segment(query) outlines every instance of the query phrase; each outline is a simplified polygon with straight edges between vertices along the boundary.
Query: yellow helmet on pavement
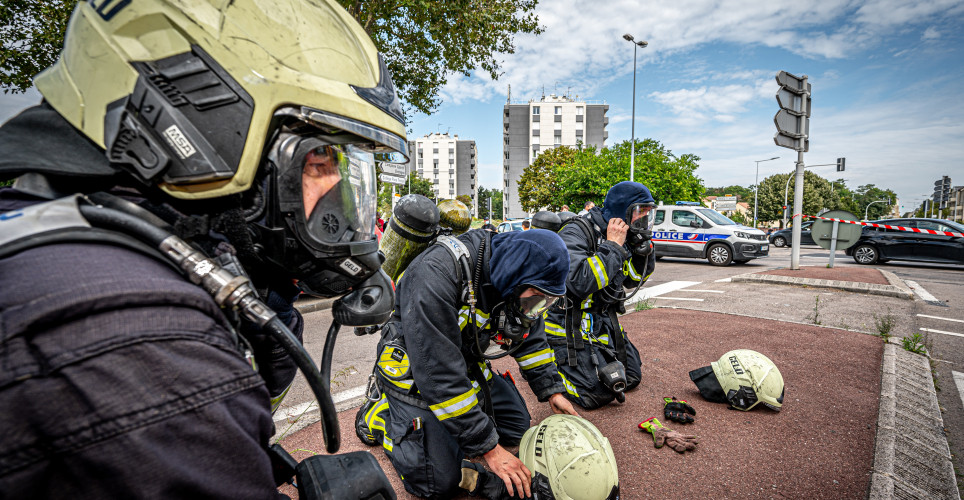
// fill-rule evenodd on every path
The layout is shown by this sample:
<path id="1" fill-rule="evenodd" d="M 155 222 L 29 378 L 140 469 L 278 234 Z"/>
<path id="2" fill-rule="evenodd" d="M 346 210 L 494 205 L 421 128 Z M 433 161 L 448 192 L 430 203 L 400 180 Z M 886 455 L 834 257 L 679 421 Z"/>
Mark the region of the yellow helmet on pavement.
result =
<path id="1" fill-rule="evenodd" d="M 532 489 L 534 498 L 562 500 L 614 500 L 619 498 L 619 485 L 617 465 L 609 440 L 590 422 L 580 417 L 569 415 L 552 415 L 543 420 L 540 424 L 529 429 L 522 438 L 519 451 L 519 458 L 533 474 Z"/>
<path id="2" fill-rule="evenodd" d="M 726 353 L 717 361 L 712 362 L 710 366 L 691 371 L 690 376 L 699 389 L 702 396 L 709 401 L 730 404 L 733 408 L 744 411 L 748 411 L 760 403 L 773 410 L 780 411 L 784 397 L 784 380 L 778 368 L 769 358 L 758 352 L 745 349 L 738 349 Z"/>

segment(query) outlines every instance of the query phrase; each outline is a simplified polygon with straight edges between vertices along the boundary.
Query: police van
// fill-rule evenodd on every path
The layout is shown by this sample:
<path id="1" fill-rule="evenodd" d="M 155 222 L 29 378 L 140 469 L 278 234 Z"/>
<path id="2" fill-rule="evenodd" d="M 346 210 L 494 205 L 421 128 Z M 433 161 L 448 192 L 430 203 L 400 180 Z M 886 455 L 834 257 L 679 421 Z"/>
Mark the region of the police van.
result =
<path id="1" fill-rule="evenodd" d="M 704 258 L 711 264 L 717 266 L 726 266 L 732 262 L 744 263 L 752 259 L 768 255 L 769 243 L 765 234 L 759 230 L 738 224 L 715 210 L 707 208 L 696 202 L 678 202 L 674 205 L 660 205 L 655 208 L 653 240 L 657 258 L 666 257 Z"/>

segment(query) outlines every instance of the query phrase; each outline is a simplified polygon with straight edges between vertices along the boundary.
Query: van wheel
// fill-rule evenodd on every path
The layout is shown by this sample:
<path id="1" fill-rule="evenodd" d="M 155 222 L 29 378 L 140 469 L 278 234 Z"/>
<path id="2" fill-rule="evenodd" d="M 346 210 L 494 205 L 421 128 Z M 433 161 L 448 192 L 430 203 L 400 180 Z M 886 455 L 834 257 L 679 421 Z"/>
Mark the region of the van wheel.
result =
<path id="1" fill-rule="evenodd" d="M 710 264 L 716 266 L 728 266 L 732 261 L 732 252 L 725 244 L 715 244 L 708 249 L 707 254 L 707 259 Z"/>

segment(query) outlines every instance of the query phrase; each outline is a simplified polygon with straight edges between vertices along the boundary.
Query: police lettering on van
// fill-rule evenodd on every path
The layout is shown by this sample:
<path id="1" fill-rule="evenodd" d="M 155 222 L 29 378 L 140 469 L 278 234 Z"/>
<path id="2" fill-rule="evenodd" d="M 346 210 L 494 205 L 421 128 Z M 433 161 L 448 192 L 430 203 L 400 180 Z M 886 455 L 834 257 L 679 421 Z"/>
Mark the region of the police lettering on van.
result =
<path id="1" fill-rule="evenodd" d="M 726 266 L 732 262 L 743 263 L 755 258 L 768 256 L 769 245 L 765 233 L 759 230 L 738 224 L 715 210 L 707 208 L 696 202 L 678 202 L 674 205 L 661 205 L 656 207 L 653 240 L 657 257 L 705 258 L 711 265 Z"/>

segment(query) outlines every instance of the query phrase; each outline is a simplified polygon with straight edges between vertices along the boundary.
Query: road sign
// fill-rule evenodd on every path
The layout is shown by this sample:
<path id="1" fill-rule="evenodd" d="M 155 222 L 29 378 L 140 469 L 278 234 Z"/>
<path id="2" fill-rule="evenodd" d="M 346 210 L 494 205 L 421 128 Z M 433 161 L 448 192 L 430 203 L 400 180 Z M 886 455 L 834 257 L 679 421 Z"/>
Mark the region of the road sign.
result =
<path id="1" fill-rule="evenodd" d="M 391 175 L 403 176 L 403 177 L 407 175 L 407 165 L 405 164 L 382 162 L 380 165 L 383 173 L 387 173 Z"/>
<path id="2" fill-rule="evenodd" d="M 817 219 L 811 227 L 811 234 L 816 244 L 825 249 L 829 250 L 832 243 L 833 231 L 833 227 L 836 223 L 838 226 L 836 233 L 836 245 L 835 250 L 844 250 L 855 244 L 860 237 L 862 230 L 862 226 L 856 224 L 840 223 L 834 221 Z M 853 214 L 847 211 L 839 210 L 833 210 L 820 215 L 826 218 L 857 221 L 857 217 Z"/>
<path id="3" fill-rule="evenodd" d="M 406 177 L 383 172 L 378 178 L 383 182 L 399 185 L 404 185 L 406 182 Z"/>
<path id="4" fill-rule="evenodd" d="M 725 195 L 721 197 L 717 197 L 715 201 L 716 203 L 715 209 L 719 211 L 727 211 L 736 210 L 737 197 L 733 196 L 726 197 Z"/>
<path id="5" fill-rule="evenodd" d="M 805 152 L 809 150 L 809 119 L 811 112 L 811 86 L 807 81 L 807 77 L 799 77 L 781 70 L 776 76 L 776 80 L 780 87 L 776 95 L 777 102 L 781 108 L 775 116 L 774 120 L 778 133 L 773 137 L 776 145 Z"/>

